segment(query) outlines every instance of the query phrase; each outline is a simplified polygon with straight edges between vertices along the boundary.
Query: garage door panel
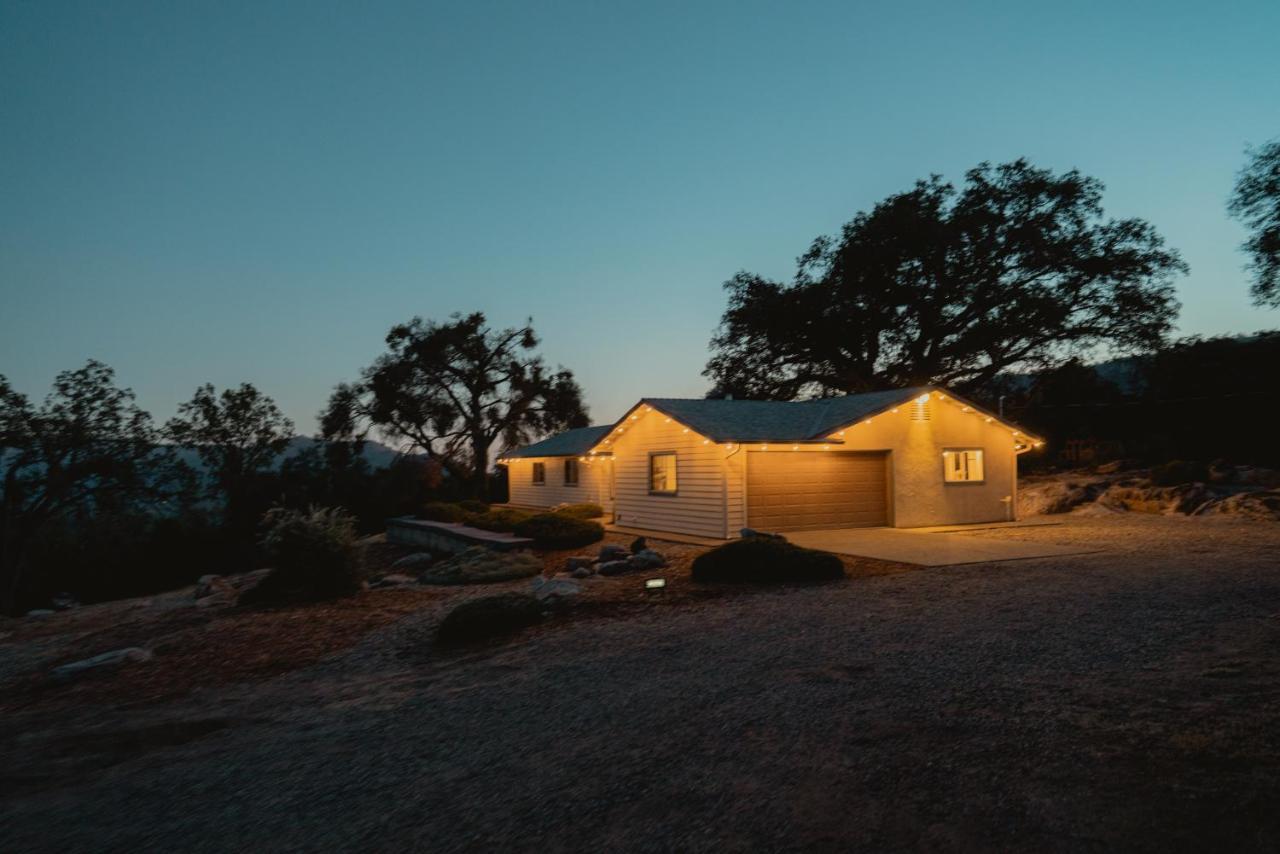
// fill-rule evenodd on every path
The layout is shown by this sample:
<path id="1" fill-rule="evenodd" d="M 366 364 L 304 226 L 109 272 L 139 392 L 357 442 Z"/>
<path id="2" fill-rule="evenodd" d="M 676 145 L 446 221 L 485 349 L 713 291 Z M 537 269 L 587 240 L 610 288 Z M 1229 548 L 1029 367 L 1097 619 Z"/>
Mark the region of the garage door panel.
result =
<path id="1" fill-rule="evenodd" d="M 765 530 L 812 530 L 824 528 L 888 525 L 887 457 L 885 453 L 839 452 L 768 453 L 750 452 L 747 467 L 748 526 Z"/>

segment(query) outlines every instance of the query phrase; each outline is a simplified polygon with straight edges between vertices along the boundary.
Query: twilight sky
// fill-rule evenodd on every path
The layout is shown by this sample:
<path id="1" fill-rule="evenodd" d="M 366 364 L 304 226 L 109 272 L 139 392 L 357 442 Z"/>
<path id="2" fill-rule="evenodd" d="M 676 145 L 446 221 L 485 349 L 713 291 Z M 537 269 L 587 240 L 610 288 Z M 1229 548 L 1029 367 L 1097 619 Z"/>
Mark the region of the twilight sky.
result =
<path id="1" fill-rule="evenodd" d="M 934 171 L 956 181 L 975 163 L 1027 156 L 1038 166 L 1080 170 L 1105 182 L 1108 214 L 1148 218 L 1193 268 L 1180 285 L 1182 333 L 1214 334 L 1280 327 L 1280 313 L 1249 306 L 1240 230 L 1223 208 L 1245 146 L 1280 136 L 1280 2 L 1077 2 L 550 2 L 65 2 L 0 0 L 0 370 L 22 391 L 42 397 L 55 373 L 93 357 L 107 362 L 161 421 L 202 382 L 258 384 L 309 434 L 330 389 L 378 355 L 388 326 L 411 317 L 483 309 L 497 326 L 533 317 L 548 359 L 577 373 L 596 421 L 612 420 L 640 396 L 701 396 L 707 341 L 725 304 L 720 284 L 740 268 L 785 278 L 811 239 Z"/>

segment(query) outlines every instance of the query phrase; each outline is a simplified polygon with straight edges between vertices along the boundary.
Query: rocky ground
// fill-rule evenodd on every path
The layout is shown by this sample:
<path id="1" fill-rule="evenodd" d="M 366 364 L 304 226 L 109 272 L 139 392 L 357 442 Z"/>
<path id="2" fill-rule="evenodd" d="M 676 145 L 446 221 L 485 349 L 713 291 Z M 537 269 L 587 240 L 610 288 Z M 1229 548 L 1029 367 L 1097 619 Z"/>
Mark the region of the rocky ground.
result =
<path id="1" fill-rule="evenodd" d="M 497 643 L 446 653 L 432 646 L 432 633 L 448 603 L 475 593 L 456 587 L 384 588 L 335 605 L 247 613 L 158 602 L 159 623 L 117 613 L 119 626 L 99 626 L 87 609 L 0 626 L 2 803 L 5 850 L 398 850 L 589 849 L 662 850 L 785 849 L 1276 849 L 1280 839 L 1280 526 L 1231 518 L 1131 514 L 1044 517 L 1051 524 L 972 533 L 1103 548 L 1089 555 L 933 570 L 854 564 L 852 580 L 822 586 L 743 592 L 696 588 L 687 578 L 688 553 L 669 549 L 669 599 L 644 593 L 633 576 L 588 580 L 596 605 Z M 47 669 L 74 655 L 154 635 L 187 652 L 219 633 L 251 633 L 258 626 L 262 664 L 164 692 L 118 690 L 172 665 L 166 650 L 100 680 L 48 682 Z M 270 665 L 290 631 L 299 639 L 287 665 Z M 220 674 L 217 648 L 185 668 Z M 188 638 L 192 612 L 209 622 Z M 528 578 L 485 588 L 526 589 Z"/>

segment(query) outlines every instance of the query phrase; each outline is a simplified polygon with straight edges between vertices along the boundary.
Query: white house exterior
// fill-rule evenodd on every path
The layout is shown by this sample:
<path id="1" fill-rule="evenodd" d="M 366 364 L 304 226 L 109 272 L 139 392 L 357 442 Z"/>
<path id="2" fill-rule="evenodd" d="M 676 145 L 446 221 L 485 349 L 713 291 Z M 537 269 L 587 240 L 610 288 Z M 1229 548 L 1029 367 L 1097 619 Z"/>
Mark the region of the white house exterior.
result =
<path id="1" fill-rule="evenodd" d="M 943 389 L 927 387 L 798 402 L 667 399 L 643 399 L 613 426 L 568 432 L 507 456 L 512 504 L 538 507 L 577 501 L 599 502 L 620 526 L 732 539 L 744 526 L 770 532 L 873 526 L 911 527 L 1001 521 L 1015 518 L 1018 456 L 1041 441 Z M 565 485 L 561 467 L 571 453 L 578 471 L 578 486 Z M 535 486 L 534 463 L 542 463 L 543 482 Z"/>

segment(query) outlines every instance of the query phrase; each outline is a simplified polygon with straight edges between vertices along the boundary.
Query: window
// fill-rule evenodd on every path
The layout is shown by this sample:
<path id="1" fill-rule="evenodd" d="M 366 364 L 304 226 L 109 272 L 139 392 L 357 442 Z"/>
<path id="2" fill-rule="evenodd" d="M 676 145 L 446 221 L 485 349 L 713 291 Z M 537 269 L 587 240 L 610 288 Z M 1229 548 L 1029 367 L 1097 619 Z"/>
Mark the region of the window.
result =
<path id="1" fill-rule="evenodd" d="M 677 460 L 675 452 L 663 452 L 650 454 L 650 494 L 675 494 L 677 490 Z"/>
<path id="2" fill-rule="evenodd" d="M 943 451 L 944 473 L 944 482 L 983 482 L 984 475 L 983 451 L 979 449 L 959 449 Z"/>
<path id="3" fill-rule="evenodd" d="M 570 458 L 564 460 L 564 467 L 563 471 L 564 483 L 567 486 L 577 486 L 579 482 L 579 471 L 577 459 Z"/>
<path id="4" fill-rule="evenodd" d="M 532 483 L 535 485 L 544 485 L 546 480 L 545 463 L 541 462 L 534 462 L 532 465 Z"/>

